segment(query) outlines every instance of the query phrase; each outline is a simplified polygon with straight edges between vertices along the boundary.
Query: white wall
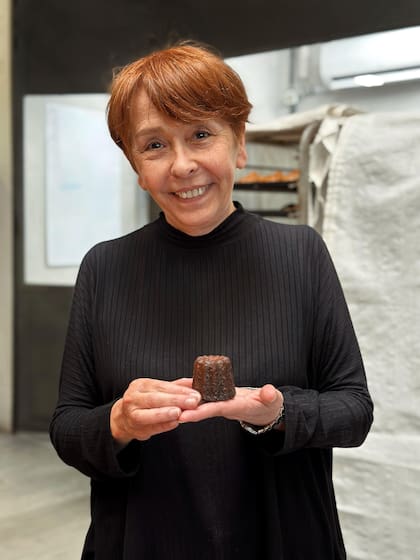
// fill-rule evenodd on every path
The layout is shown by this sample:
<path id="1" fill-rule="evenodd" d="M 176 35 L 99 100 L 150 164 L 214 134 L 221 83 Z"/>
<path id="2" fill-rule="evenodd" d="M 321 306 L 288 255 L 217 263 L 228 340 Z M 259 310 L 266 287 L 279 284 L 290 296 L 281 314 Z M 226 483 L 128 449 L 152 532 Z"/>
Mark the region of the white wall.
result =
<path id="1" fill-rule="evenodd" d="M 364 87 L 342 90 L 331 91 L 308 96 L 303 98 L 299 105 L 299 110 L 304 111 L 324 104 L 335 103 L 344 103 L 352 106 L 367 112 L 378 112 L 387 111 L 405 112 L 407 111 L 420 112 L 420 83 L 417 81 L 410 82 L 389 84 L 379 87 L 368 88 Z"/>
<path id="2" fill-rule="evenodd" d="M 0 431 L 10 431 L 12 427 L 13 377 L 13 360 L 12 356 L 13 340 L 13 217 L 12 158 L 11 101 L 11 69 L 10 30 L 11 4 L 10 0 L 0 0 Z"/>
<path id="3" fill-rule="evenodd" d="M 288 87 L 290 56 L 290 52 L 287 48 L 283 50 L 252 54 L 251 55 L 228 58 L 226 61 L 240 76 L 245 86 L 250 100 L 254 107 L 250 115 L 250 122 L 257 124 L 268 122 L 280 115 L 288 113 L 288 109 L 283 102 L 283 95 Z"/>
<path id="4" fill-rule="evenodd" d="M 290 88 L 289 80 L 291 59 L 291 49 L 280 50 L 225 59 L 240 75 L 245 85 L 250 100 L 254 106 L 250 116 L 250 121 L 257 124 L 263 124 L 288 113 L 287 99 Z M 367 112 L 394 111 L 420 111 L 420 81 L 387 84 L 381 87 L 368 88 L 364 87 L 330 91 L 324 91 L 301 96 L 296 111 L 305 111 L 325 104 L 342 103 L 350 105 Z M 318 46 L 312 47 L 314 53 Z"/>

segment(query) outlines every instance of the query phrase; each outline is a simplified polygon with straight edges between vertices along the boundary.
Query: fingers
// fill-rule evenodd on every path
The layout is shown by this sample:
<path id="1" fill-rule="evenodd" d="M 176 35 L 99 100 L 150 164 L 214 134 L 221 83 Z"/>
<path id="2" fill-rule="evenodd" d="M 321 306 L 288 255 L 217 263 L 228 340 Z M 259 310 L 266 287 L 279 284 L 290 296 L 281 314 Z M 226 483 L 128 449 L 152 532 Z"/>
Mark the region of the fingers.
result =
<path id="1" fill-rule="evenodd" d="M 259 387 L 251 388 L 247 387 L 237 388 L 237 393 L 242 396 L 249 396 L 256 400 L 261 402 L 265 404 L 269 404 L 274 402 L 278 397 L 280 393 L 272 384 L 267 384 L 260 388 Z"/>
<path id="2" fill-rule="evenodd" d="M 146 409 L 142 409 L 134 407 L 122 398 L 117 401 L 113 406 L 111 410 L 110 421 L 110 426 L 112 435 L 116 441 L 123 445 L 134 439 L 142 441 L 148 439 L 153 435 L 177 428 L 179 421 L 179 417 L 182 410 L 178 407 L 165 407 Z"/>
<path id="3" fill-rule="evenodd" d="M 135 391 L 127 391 L 123 397 L 123 402 L 124 406 L 142 410 L 145 409 L 160 409 L 166 407 L 178 407 L 182 409 L 187 408 L 195 408 L 199 402 L 201 397 L 198 393 L 190 391 L 183 393 L 169 393 L 161 391 L 152 391 L 146 392 L 137 390 Z"/>
<path id="4" fill-rule="evenodd" d="M 182 378 L 171 381 L 166 381 L 149 378 L 139 378 L 132 381 L 127 390 L 140 391 L 141 393 L 156 392 L 160 392 L 170 394 L 190 394 L 192 390 L 192 378 Z M 199 393 L 195 391 L 195 393 Z"/>
<path id="5" fill-rule="evenodd" d="M 145 440 L 156 434 L 176 428 L 179 422 L 179 418 L 182 410 L 196 408 L 202 396 L 192 389 L 187 380 L 177 380 L 177 382 L 169 382 L 147 378 L 143 378 L 132 381 L 121 399 L 114 404 L 111 411 L 111 431 L 114 438 L 121 443 L 126 443 L 132 439 Z"/>
<path id="6" fill-rule="evenodd" d="M 235 397 L 230 400 L 200 404 L 197 408 L 182 411 L 179 418 L 179 423 L 192 422 L 198 422 L 210 418 L 218 416 L 222 416 L 228 419 L 245 421 L 251 424 L 260 425 L 265 425 L 270 423 L 278 414 L 283 403 L 283 395 L 272 385 L 268 384 L 260 388 L 251 389 L 243 387 L 237 389 Z"/>
<path id="7" fill-rule="evenodd" d="M 170 382 L 174 385 L 180 386 L 188 388 L 192 388 L 192 378 L 180 378 Z"/>
<path id="8" fill-rule="evenodd" d="M 200 405 L 194 409 L 188 410 L 186 409 L 181 412 L 179 419 L 180 423 L 194 422 L 198 422 L 207 419 L 215 417 L 222 416 L 229 418 L 228 413 L 232 414 L 231 406 L 225 404 L 230 403 L 235 399 L 230 400 L 232 401 L 225 401 L 211 402 L 205 403 Z"/>
<path id="9" fill-rule="evenodd" d="M 155 435 L 175 429 L 179 424 L 179 416 L 182 411 L 178 408 L 172 408 L 153 409 L 140 411 L 140 410 L 135 411 L 130 418 L 130 430 L 134 438 L 142 441 L 146 440 Z"/>
<path id="10" fill-rule="evenodd" d="M 178 407 L 159 407 L 161 408 L 141 409 L 133 409 L 130 413 L 130 419 L 134 426 L 135 425 L 143 426 L 166 423 L 178 420 L 182 410 Z"/>
<path id="11" fill-rule="evenodd" d="M 192 389 L 187 382 L 183 381 L 169 382 L 152 379 L 135 379 L 129 386 L 123 397 L 125 404 L 141 409 L 147 409 L 174 406 L 181 408 L 189 408 L 197 406 L 201 398 L 200 393 Z"/>
<path id="12" fill-rule="evenodd" d="M 262 402 L 266 404 L 270 404 L 274 402 L 275 402 L 277 398 L 278 400 L 279 392 L 273 385 L 269 384 L 265 385 L 260 389 L 259 396 Z"/>

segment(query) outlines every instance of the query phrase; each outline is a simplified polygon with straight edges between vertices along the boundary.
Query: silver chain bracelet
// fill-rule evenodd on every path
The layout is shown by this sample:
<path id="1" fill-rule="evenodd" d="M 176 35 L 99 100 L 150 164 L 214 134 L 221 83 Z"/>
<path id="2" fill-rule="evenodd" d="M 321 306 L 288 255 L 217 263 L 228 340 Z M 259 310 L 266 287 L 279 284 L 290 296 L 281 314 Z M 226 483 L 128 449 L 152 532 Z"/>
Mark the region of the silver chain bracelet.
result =
<path id="1" fill-rule="evenodd" d="M 253 426 L 243 421 L 239 421 L 241 427 L 245 430 L 253 435 L 261 435 L 273 429 L 275 426 L 280 424 L 284 419 L 285 416 L 283 404 L 278 415 L 272 422 L 266 425 L 259 428 L 257 426 Z M 250 386 L 246 388 L 252 389 Z"/>

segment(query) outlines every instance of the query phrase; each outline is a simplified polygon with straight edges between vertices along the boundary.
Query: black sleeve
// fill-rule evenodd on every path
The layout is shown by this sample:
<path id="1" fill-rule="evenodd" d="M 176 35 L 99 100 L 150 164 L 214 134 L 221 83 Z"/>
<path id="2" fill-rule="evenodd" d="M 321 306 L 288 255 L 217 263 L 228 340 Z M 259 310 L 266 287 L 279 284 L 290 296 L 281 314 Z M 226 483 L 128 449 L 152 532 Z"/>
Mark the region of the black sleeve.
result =
<path id="1" fill-rule="evenodd" d="M 94 381 L 94 356 L 92 344 L 92 320 L 95 297 L 95 248 L 86 255 L 81 265 L 74 293 L 61 370 L 58 402 L 50 424 L 50 436 L 57 453 L 64 462 L 76 468 L 88 476 L 99 479 L 109 477 L 126 477 L 135 474 L 139 468 L 141 448 L 141 442 L 133 441 L 119 453 L 110 430 L 110 413 L 113 402 L 103 403 L 99 390 Z"/>
<path id="2" fill-rule="evenodd" d="M 313 270 L 305 277 L 312 280 L 312 338 L 308 354 L 308 387 L 285 386 L 277 388 L 284 394 L 285 420 L 285 430 L 284 434 L 273 432 L 262 436 L 262 441 L 272 452 L 284 454 L 304 448 L 358 447 L 365 440 L 373 420 L 373 404 L 368 390 L 364 366 L 353 326 L 340 282 L 327 249 L 322 239 L 315 232 L 311 231 L 308 255 L 308 264 Z"/>

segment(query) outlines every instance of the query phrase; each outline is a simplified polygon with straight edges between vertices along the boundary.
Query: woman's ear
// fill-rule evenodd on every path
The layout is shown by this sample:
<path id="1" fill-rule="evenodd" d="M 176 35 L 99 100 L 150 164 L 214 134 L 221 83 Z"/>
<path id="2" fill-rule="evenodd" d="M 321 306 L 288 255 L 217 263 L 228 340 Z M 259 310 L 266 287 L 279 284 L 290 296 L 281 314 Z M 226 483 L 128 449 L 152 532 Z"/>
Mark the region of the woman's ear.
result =
<path id="1" fill-rule="evenodd" d="M 140 175 L 138 175 L 137 178 L 137 182 L 140 188 L 146 191 L 147 191 L 147 188 L 142 184 Z"/>
<path id="2" fill-rule="evenodd" d="M 236 166 L 238 169 L 242 169 L 246 166 L 247 160 L 246 144 L 245 137 L 245 129 L 243 129 L 238 137 L 238 150 L 237 155 Z"/>

